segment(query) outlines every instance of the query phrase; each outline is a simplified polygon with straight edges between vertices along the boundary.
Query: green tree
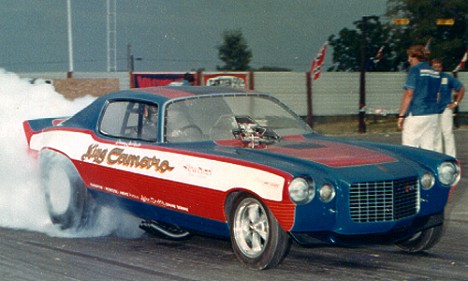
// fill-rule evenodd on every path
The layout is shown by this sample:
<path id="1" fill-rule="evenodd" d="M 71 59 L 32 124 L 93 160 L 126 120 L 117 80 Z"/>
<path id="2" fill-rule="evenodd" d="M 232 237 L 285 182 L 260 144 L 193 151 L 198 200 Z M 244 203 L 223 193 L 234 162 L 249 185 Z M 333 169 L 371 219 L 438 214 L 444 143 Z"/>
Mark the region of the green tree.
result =
<path id="1" fill-rule="evenodd" d="M 367 19 L 367 54 L 369 58 L 367 71 L 398 71 L 408 67 L 406 51 L 409 46 L 416 44 L 426 45 L 430 40 L 431 57 L 438 57 L 444 60 L 445 70 L 452 70 L 459 62 L 468 46 L 468 0 L 388 0 L 386 13 L 382 19 L 386 23 L 381 23 L 379 19 Z M 343 28 L 337 36 L 333 35 L 329 38 L 330 44 L 333 48 L 333 64 L 328 71 L 358 71 L 360 64 L 360 42 L 363 20 L 354 21 L 355 29 Z M 377 63 L 372 63 L 372 57 L 376 55 L 380 46 L 384 46 L 382 60 Z M 436 24 L 437 19 L 454 19 L 454 25 L 450 26 Z M 391 22 L 396 18 L 407 18 L 410 22 L 406 25 L 396 25 Z"/>
<path id="2" fill-rule="evenodd" d="M 223 66 L 217 66 L 217 70 L 243 71 L 251 69 L 249 65 L 252 57 L 252 53 L 248 46 L 247 42 L 243 36 L 241 30 L 228 30 L 223 33 L 223 43 L 218 48 L 218 58 L 226 64 Z"/>
<path id="3" fill-rule="evenodd" d="M 367 55 L 369 59 L 366 66 L 367 71 L 387 71 L 392 70 L 391 57 L 387 55 L 392 53 L 392 50 L 387 43 L 388 31 L 385 26 L 380 22 L 379 18 L 370 18 L 366 20 L 362 19 L 354 22 L 356 29 L 351 29 L 345 28 L 340 31 L 338 37 L 332 34 L 329 38 L 329 43 L 333 48 L 333 64 L 329 69 L 329 71 L 360 71 L 361 42 L 362 32 L 365 27 L 366 30 L 366 41 L 369 43 L 365 45 Z M 379 50 L 383 45 L 384 47 L 382 59 L 377 63 L 375 58 Z"/>
<path id="4" fill-rule="evenodd" d="M 409 19 L 409 24 L 405 26 L 401 26 L 402 31 L 393 33 L 393 39 L 400 43 L 396 50 L 404 55 L 404 59 L 406 62 L 406 49 L 413 44 L 425 44 L 430 40 L 430 45 L 431 57 L 438 57 L 443 59 L 446 70 L 451 70 L 456 67 L 468 46 L 468 1 L 464 0 L 432 0 L 428 1 L 406 0 L 388 0 L 386 16 L 390 19 L 395 18 L 405 18 Z M 454 25 L 437 25 L 437 19 L 454 19 Z M 395 25 L 389 25 L 389 29 L 396 29 Z"/>

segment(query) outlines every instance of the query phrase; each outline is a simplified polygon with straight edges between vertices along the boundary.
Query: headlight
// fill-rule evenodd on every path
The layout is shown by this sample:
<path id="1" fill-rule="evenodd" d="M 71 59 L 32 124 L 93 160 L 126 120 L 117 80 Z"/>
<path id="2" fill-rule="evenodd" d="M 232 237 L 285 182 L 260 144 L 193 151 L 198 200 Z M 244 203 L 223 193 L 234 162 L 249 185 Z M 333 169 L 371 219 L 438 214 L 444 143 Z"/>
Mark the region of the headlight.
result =
<path id="1" fill-rule="evenodd" d="M 460 168 L 458 164 L 454 162 L 452 162 L 446 161 L 439 165 L 438 170 L 438 174 L 439 180 L 443 185 L 450 186 L 457 184 L 460 178 Z"/>
<path id="2" fill-rule="evenodd" d="M 322 202 L 327 203 L 334 199 L 336 192 L 334 186 L 330 184 L 324 184 L 319 190 L 320 198 Z"/>
<path id="3" fill-rule="evenodd" d="M 292 180 L 289 186 L 289 195 L 292 201 L 297 204 L 306 204 L 310 202 L 314 197 L 315 193 L 315 189 L 314 182 L 301 177 L 299 177 Z"/>
<path id="4" fill-rule="evenodd" d="M 429 172 L 427 172 L 423 174 L 420 180 L 421 184 L 421 186 L 424 190 L 428 190 L 432 188 L 434 186 L 435 182 L 435 178 L 433 174 Z"/>

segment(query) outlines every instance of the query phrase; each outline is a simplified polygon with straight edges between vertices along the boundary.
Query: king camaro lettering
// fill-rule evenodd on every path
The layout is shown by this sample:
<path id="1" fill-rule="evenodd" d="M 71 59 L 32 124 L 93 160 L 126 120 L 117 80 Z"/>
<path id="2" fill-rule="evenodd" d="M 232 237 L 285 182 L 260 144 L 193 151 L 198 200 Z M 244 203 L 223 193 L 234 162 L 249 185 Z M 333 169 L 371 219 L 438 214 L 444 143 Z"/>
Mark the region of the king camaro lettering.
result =
<path id="1" fill-rule="evenodd" d="M 103 162 L 105 159 L 105 158 L 108 151 L 106 148 L 105 150 L 98 147 L 98 144 L 92 144 L 88 147 L 88 151 L 84 154 L 82 155 L 81 160 L 85 161 L 86 160 L 88 159 L 93 161 L 94 162 L 99 164 Z"/>
<path id="2" fill-rule="evenodd" d="M 88 148 L 87 152 L 81 156 L 82 161 L 90 160 L 93 162 L 100 164 L 105 160 L 107 164 L 111 165 L 118 165 L 135 168 L 144 169 L 149 169 L 153 167 L 156 172 L 163 173 L 172 171 L 174 169 L 167 160 L 162 160 L 155 156 L 151 157 L 137 155 L 125 153 L 125 149 L 119 148 L 114 148 L 111 150 L 99 148 L 99 144 L 91 144 Z"/>

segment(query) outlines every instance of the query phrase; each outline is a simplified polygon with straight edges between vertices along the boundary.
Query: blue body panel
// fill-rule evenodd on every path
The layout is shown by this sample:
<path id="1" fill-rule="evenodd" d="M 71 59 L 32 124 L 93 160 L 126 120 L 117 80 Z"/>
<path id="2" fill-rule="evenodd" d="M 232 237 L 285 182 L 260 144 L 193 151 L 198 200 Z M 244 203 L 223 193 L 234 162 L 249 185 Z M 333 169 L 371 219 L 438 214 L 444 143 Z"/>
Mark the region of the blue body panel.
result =
<path id="1" fill-rule="evenodd" d="M 416 222 L 428 220 L 443 213 L 449 195 L 450 187 L 444 186 L 437 180 L 438 173 L 437 166 L 444 161 L 457 161 L 454 158 L 437 153 L 403 146 L 345 140 L 312 133 L 298 137 L 310 146 L 316 142 L 342 144 L 356 149 L 361 148 L 377 154 L 388 156 L 394 161 L 383 161 L 378 163 L 335 166 L 312 160 L 309 158 L 280 153 L 276 150 L 223 145 L 214 141 L 202 141 L 182 143 L 143 143 L 143 146 L 158 148 L 168 151 L 185 153 L 207 159 L 214 158 L 237 164 L 241 163 L 265 169 L 272 173 L 278 171 L 293 178 L 301 176 L 312 178 L 317 189 L 325 184 L 332 184 L 336 190 L 336 196 L 331 202 L 323 203 L 316 191 L 315 198 L 308 204 L 295 206 L 293 227 L 289 230 L 293 236 L 314 233 L 326 240 L 332 241 L 335 235 L 352 236 L 390 233 L 411 228 Z M 391 182 L 414 177 L 417 181 L 418 195 L 418 210 L 414 214 L 394 220 L 369 222 L 356 221 L 350 214 L 352 208 L 350 201 L 352 185 L 359 183 Z M 159 120 L 164 120 L 164 110 L 168 102 L 182 97 L 177 96 L 173 97 L 156 95 L 143 89 L 123 91 L 100 97 L 87 107 L 58 125 L 53 123 L 57 118 L 47 118 L 28 121 L 30 128 L 34 133 L 55 126 L 71 130 L 91 132 L 95 138 L 112 143 L 117 139 L 101 134 L 97 129 L 103 110 L 109 102 L 121 100 L 130 101 L 132 100 L 159 105 Z M 113 204 L 117 198 L 119 206 L 144 219 L 158 220 L 196 232 L 223 237 L 229 237 L 229 226 L 227 222 L 217 221 L 124 198 L 90 188 L 94 197 L 102 204 Z M 194 95 L 214 93 L 218 94 L 245 91 L 213 87 L 181 87 L 179 91 Z M 429 190 L 419 189 L 419 180 L 423 174 L 429 172 L 436 176 L 435 186 Z M 288 146 L 288 139 L 271 145 L 284 148 Z M 406 192 L 413 192 L 414 186 L 402 186 Z M 163 139 L 159 130 L 158 140 Z M 164 127 L 162 122 L 158 128 Z M 421 223 L 422 227 L 429 225 Z"/>
<path id="2" fill-rule="evenodd" d="M 369 165 L 345 167 L 330 167 L 317 163 L 301 159 L 271 153 L 260 150 L 230 147 L 222 147 L 210 142 L 199 143 L 188 146 L 180 144 L 173 144 L 169 147 L 210 155 L 211 154 L 252 162 L 285 171 L 295 176 L 310 175 L 318 186 L 327 183 L 333 183 L 337 189 L 336 199 L 328 203 L 321 202 L 317 197 L 310 203 L 306 205 L 298 205 L 296 209 L 295 222 L 291 232 L 296 233 L 324 231 L 345 235 L 354 235 L 386 232 L 407 227 L 416 219 L 443 212 L 444 207 L 447 202 L 450 188 L 437 183 L 430 191 L 422 190 L 420 194 L 421 204 L 419 212 L 415 215 L 396 221 L 360 223 L 353 222 L 347 212 L 349 208 L 349 186 L 353 183 L 366 181 L 367 182 L 399 179 L 417 176 L 418 178 L 430 170 L 435 176 L 439 172 L 434 168 L 442 160 L 453 160 L 453 158 L 436 153 L 398 145 L 379 144 L 370 142 L 348 141 L 313 134 L 306 137 L 313 139 L 319 139 L 344 143 L 376 150 L 384 154 L 394 157 L 398 161 L 373 165 Z"/>

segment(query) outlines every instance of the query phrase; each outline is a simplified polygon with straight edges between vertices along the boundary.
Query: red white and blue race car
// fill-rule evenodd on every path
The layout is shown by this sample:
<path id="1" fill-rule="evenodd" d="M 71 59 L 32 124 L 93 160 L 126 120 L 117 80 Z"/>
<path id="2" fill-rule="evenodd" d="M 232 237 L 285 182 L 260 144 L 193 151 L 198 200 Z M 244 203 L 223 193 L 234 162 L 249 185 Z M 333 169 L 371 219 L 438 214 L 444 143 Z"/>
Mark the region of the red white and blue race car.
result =
<path id="1" fill-rule="evenodd" d="M 279 264 L 287 254 L 291 241 L 306 245 L 318 239 L 332 243 L 392 243 L 409 252 L 419 252 L 430 248 L 437 243 L 442 234 L 445 207 L 451 190 L 460 180 L 460 166 L 456 159 L 438 153 L 402 146 L 345 140 L 320 135 L 312 131 L 305 122 L 280 102 L 268 94 L 222 87 L 159 87 L 126 90 L 102 96 L 71 117 L 28 120 L 23 123 L 30 150 L 38 152 L 48 209 L 52 222 L 65 229 L 85 228 L 99 208 L 105 205 L 122 208 L 142 219 L 141 228 L 151 233 L 174 239 L 184 239 L 193 234 L 207 234 L 231 239 L 233 251 L 241 262 L 252 269 L 264 269 Z"/>

